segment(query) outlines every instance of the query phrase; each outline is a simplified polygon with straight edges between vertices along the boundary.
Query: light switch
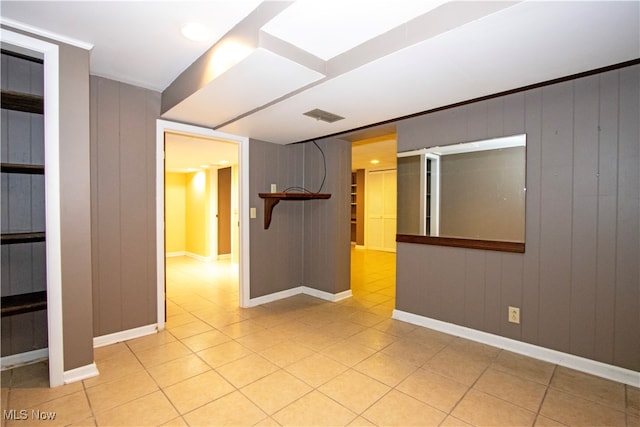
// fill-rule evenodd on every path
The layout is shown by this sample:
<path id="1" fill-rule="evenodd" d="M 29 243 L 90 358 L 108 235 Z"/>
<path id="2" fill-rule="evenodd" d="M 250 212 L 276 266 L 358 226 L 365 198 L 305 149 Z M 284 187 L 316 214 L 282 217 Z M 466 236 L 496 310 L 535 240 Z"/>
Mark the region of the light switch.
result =
<path id="1" fill-rule="evenodd" d="M 257 216 L 256 209 L 255 207 L 251 207 L 250 210 L 250 217 L 251 219 L 255 219 Z"/>

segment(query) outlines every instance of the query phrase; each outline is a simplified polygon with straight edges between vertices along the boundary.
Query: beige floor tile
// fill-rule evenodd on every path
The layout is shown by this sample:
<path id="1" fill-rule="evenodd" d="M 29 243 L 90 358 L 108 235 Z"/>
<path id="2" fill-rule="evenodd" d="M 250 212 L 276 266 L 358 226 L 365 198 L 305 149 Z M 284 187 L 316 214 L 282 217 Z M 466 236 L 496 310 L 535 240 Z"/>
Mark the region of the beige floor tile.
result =
<path id="1" fill-rule="evenodd" d="M 135 353 L 140 351 L 159 346 L 171 343 L 176 341 L 176 338 L 170 333 L 166 330 L 163 330 L 156 333 L 148 335 L 138 338 L 126 341 L 126 345 Z"/>
<path id="2" fill-rule="evenodd" d="M 445 377 L 424 369 L 418 369 L 399 384 L 396 388 L 400 391 L 440 410 L 449 413 L 454 406 L 458 403 L 466 392 L 468 388 L 467 386 Z"/>
<path id="3" fill-rule="evenodd" d="M 374 354 L 377 350 L 355 343 L 351 342 L 351 340 L 346 339 L 322 350 L 322 354 L 323 354 L 343 364 L 351 367 L 361 362 Z"/>
<path id="4" fill-rule="evenodd" d="M 236 387 L 240 388 L 272 373 L 276 371 L 280 368 L 263 357 L 257 354 L 252 354 L 220 367 L 216 368 L 217 372 L 227 379 L 232 384 Z"/>
<path id="5" fill-rule="evenodd" d="M 48 374 L 49 369 L 47 361 L 43 361 L 32 364 L 15 368 L 11 370 L 11 383 L 12 387 L 23 388 L 49 387 Z"/>
<path id="6" fill-rule="evenodd" d="M 313 387 L 318 387 L 340 374 L 348 369 L 345 365 L 339 363 L 321 354 L 314 354 L 284 368 L 289 372 L 306 383 Z"/>
<path id="7" fill-rule="evenodd" d="M 383 353 L 395 358 L 400 358 L 408 361 L 418 366 L 421 366 L 428 362 L 439 350 L 422 344 L 418 340 L 399 339 L 381 350 Z"/>
<path id="8" fill-rule="evenodd" d="M 3 404 L 2 408 L 15 409 L 19 410 L 29 407 L 33 407 L 45 402 L 51 401 L 83 390 L 82 382 L 78 382 L 54 388 L 50 388 L 48 383 L 44 386 L 29 386 L 19 385 L 11 389 L 10 398 L 8 390 L 3 388 Z M 7 394 L 7 403 L 5 403 L 5 389 Z"/>
<path id="9" fill-rule="evenodd" d="M 265 412 L 271 415 L 311 391 L 311 387 L 287 372 L 282 370 L 277 371 L 242 388 L 241 392 Z"/>
<path id="10" fill-rule="evenodd" d="M 377 353 L 353 367 L 362 373 L 371 377 L 389 386 L 394 387 L 418 369 L 418 366 L 408 361 L 391 357 L 382 353 Z"/>
<path id="11" fill-rule="evenodd" d="M 192 353 L 186 346 L 179 341 L 177 341 L 140 351 L 136 355 L 144 367 L 147 368 L 171 361 Z"/>
<path id="12" fill-rule="evenodd" d="M 116 356 L 120 352 L 130 353 L 131 349 L 127 345 L 125 342 L 120 342 L 115 344 L 94 348 L 94 361 L 100 361 L 112 357 Z"/>
<path id="13" fill-rule="evenodd" d="M 248 319 L 222 325 L 220 327 L 216 326 L 221 332 L 230 337 L 235 339 L 244 336 L 257 332 L 265 330 L 265 326 L 260 324 L 259 320 L 255 319 Z M 257 319 L 264 319 L 261 317 Z"/>
<path id="14" fill-rule="evenodd" d="M 578 426 L 593 426 L 597 425 L 618 426 L 625 426 L 625 414 L 610 407 L 596 403 L 556 389 L 550 388 L 547 392 L 539 413 L 544 416 L 560 422 L 567 425 Z"/>
<path id="15" fill-rule="evenodd" d="M 350 342 L 366 346 L 371 348 L 375 350 L 380 350 L 388 346 L 392 343 L 397 340 L 397 337 L 393 335 L 372 328 L 369 328 L 349 338 Z"/>
<path id="16" fill-rule="evenodd" d="M 555 368 L 553 364 L 518 354 L 503 350 L 494 361 L 492 365 L 493 368 L 545 385 L 549 384 Z"/>
<path id="17" fill-rule="evenodd" d="M 375 424 L 364 418 L 359 416 L 354 420 L 350 423 L 349 422 L 348 426 L 353 427 L 366 427 L 375 426 Z"/>
<path id="18" fill-rule="evenodd" d="M 348 370 L 318 388 L 318 390 L 330 397 L 355 413 L 360 414 L 387 393 L 392 388 L 355 370 Z"/>
<path id="19" fill-rule="evenodd" d="M 185 338 L 181 340 L 190 350 L 194 352 L 198 352 L 217 345 L 230 341 L 232 339 L 230 337 L 217 330 L 211 330 L 206 332 Z"/>
<path id="20" fill-rule="evenodd" d="M 361 415 L 376 425 L 399 426 L 437 426 L 445 419 L 446 414 L 412 397 L 406 395 L 396 390 L 392 390 Z"/>
<path id="21" fill-rule="evenodd" d="M 185 310 L 185 311 L 175 315 L 167 316 L 167 320 L 166 322 L 167 328 L 172 327 L 176 327 L 196 321 L 198 318 Z"/>
<path id="22" fill-rule="evenodd" d="M 501 350 L 495 347 L 462 338 L 457 338 L 449 343 L 448 348 L 452 350 L 457 351 L 474 360 L 488 364 L 494 361 L 501 351 Z"/>
<path id="23" fill-rule="evenodd" d="M 475 384 L 474 388 L 515 404 L 529 410 L 537 413 L 546 391 L 546 386 L 497 370 L 488 368 Z"/>
<path id="24" fill-rule="evenodd" d="M 374 328 L 383 332 L 399 337 L 403 337 L 407 335 L 418 327 L 415 325 L 394 319 L 388 319 L 376 325 L 375 324 Z"/>
<path id="25" fill-rule="evenodd" d="M 161 424 L 161 426 L 166 427 L 189 427 L 183 417 L 177 417 L 163 424 Z"/>
<path id="26" fill-rule="evenodd" d="M 236 389 L 218 373 L 214 371 L 209 371 L 168 387 L 163 391 L 181 414 L 185 414 L 193 410 L 210 402 L 234 391 Z"/>
<path id="27" fill-rule="evenodd" d="M 445 418 L 445 419 L 440 425 L 440 427 L 472 427 L 471 424 L 466 423 L 463 421 L 450 415 Z"/>
<path id="28" fill-rule="evenodd" d="M 486 394 L 477 390 L 471 389 L 462 400 L 455 408 L 451 414 L 455 417 L 473 425 L 498 426 L 531 426 L 535 420 L 536 414 L 508 402 Z"/>
<path id="29" fill-rule="evenodd" d="M 176 326 L 172 326 L 168 325 L 167 330 L 179 340 L 196 335 L 213 330 L 212 326 L 201 320 L 197 319 L 197 320 L 182 325 Z"/>
<path id="30" fill-rule="evenodd" d="M 625 385 L 560 366 L 555 370 L 551 383 L 551 387 L 579 396 L 585 399 L 600 403 L 622 411 L 625 411 Z"/>
<path id="31" fill-rule="evenodd" d="M 560 427 L 567 426 L 555 420 L 545 417 L 541 415 L 538 415 L 534 424 L 534 427 Z"/>
<path id="32" fill-rule="evenodd" d="M 342 340 L 341 339 L 333 335 L 324 332 L 320 329 L 321 330 L 314 330 L 300 335 L 293 338 L 294 341 L 310 348 L 315 351 L 321 351 Z"/>
<path id="33" fill-rule="evenodd" d="M 629 414 L 627 414 L 627 427 L 636 427 L 640 426 L 640 417 Z"/>
<path id="34" fill-rule="evenodd" d="M 96 414 L 97 426 L 156 426 L 167 422 L 177 417 L 178 414 L 162 392 L 158 391 L 149 395 L 142 397 L 110 410 L 102 412 Z"/>
<path id="35" fill-rule="evenodd" d="M 309 356 L 314 353 L 312 350 L 300 344 L 290 340 L 286 340 L 259 352 L 259 354 L 280 367 L 285 367 L 302 359 Z"/>
<path id="36" fill-rule="evenodd" d="M 119 352 L 111 357 L 96 362 L 100 375 L 88 379 L 83 381 L 85 387 L 92 387 L 104 383 L 123 378 L 144 370 L 143 366 L 132 352 Z"/>
<path id="37" fill-rule="evenodd" d="M 197 409 L 183 416 L 190 426 L 249 426 L 254 425 L 267 418 L 267 415 L 253 403 L 239 392 L 236 391 Z"/>
<path id="38" fill-rule="evenodd" d="M 68 427 L 96 427 L 97 425 L 97 421 L 96 423 L 95 417 L 92 416 L 83 420 L 69 424 Z"/>
<path id="39" fill-rule="evenodd" d="M 428 347 L 437 349 L 438 351 L 442 349 L 453 341 L 456 337 L 431 329 L 422 327 L 418 327 L 404 336 L 405 339 L 415 340 Z"/>
<path id="40" fill-rule="evenodd" d="M 158 390 L 158 386 L 149 375 L 148 373 L 143 371 L 111 382 L 101 384 L 87 389 L 87 394 L 93 410 L 97 413 L 103 411 L 113 408 Z"/>
<path id="41" fill-rule="evenodd" d="M 275 414 L 273 417 L 278 423 L 284 426 L 338 426 L 347 425 L 357 417 L 357 415 L 320 392 L 316 391 L 312 391 Z"/>
<path id="42" fill-rule="evenodd" d="M 349 321 L 367 327 L 373 327 L 378 324 L 388 319 L 388 318 L 383 316 L 374 314 L 367 311 L 361 311 L 359 310 L 349 317 Z M 370 307 L 374 305 L 370 305 Z"/>
<path id="43" fill-rule="evenodd" d="M 633 416 L 640 417 L 640 389 L 627 385 L 626 388 L 626 411 Z"/>
<path id="44" fill-rule="evenodd" d="M 166 387 L 205 372 L 212 369 L 210 366 L 197 356 L 193 354 L 188 355 L 163 364 L 154 366 L 148 369 L 149 374 L 151 375 L 160 387 Z"/>
<path id="45" fill-rule="evenodd" d="M 221 366 L 247 356 L 247 355 L 252 354 L 251 350 L 241 345 L 234 341 L 230 341 L 204 350 L 197 353 L 197 355 L 209 365 L 214 368 Z"/>
<path id="46" fill-rule="evenodd" d="M 326 325 L 322 327 L 323 332 L 333 335 L 339 338 L 344 339 L 348 338 L 366 329 L 366 327 L 346 320 L 340 321 L 335 321 Z"/>
<path id="47" fill-rule="evenodd" d="M 89 418 L 92 414 L 90 406 L 85 393 L 82 390 L 68 395 L 32 406 L 17 408 L 19 410 L 25 410 L 26 420 L 7 420 L 7 427 L 22 426 L 34 426 L 69 425 Z"/>
<path id="48" fill-rule="evenodd" d="M 236 339 L 237 342 L 250 349 L 257 352 L 264 350 L 277 344 L 285 340 L 284 336 L 268 329 L 246 335 Z"/>
<path id="49" fill-rule="evenodd" d="M 475 382 L 489 365 L 488 361 L 485 362 L 479 361 L 457 350 L 447 347 L 431 358 L 423 367 L 452 379 L 456 381 L 470 386 Z"/>

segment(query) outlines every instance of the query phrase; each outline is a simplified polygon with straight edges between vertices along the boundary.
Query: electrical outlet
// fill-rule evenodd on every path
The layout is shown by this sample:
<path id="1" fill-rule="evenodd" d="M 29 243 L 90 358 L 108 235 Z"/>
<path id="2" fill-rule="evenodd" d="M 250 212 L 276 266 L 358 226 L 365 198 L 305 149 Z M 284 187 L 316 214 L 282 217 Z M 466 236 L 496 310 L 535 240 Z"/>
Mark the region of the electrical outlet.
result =
<path id="1" fill-rule="evenodd" d="M 250 219 L 255 219 L 257 216 L 256 212 L 256 208 L 254 207 L 250 207 Z"/>
<path id="2" fill-rule="evenodd" d="M 271 193 L 276 193 L 277 191 L 277 185 L 275 184 L 271 184 Z"/>
<path id="3" fill-rule="evenodd" d="M 519 324 L 520 324 L 520 308 L 518 307 L 509 306 L 508 309 L 508 321 L 512 323 Z"/>

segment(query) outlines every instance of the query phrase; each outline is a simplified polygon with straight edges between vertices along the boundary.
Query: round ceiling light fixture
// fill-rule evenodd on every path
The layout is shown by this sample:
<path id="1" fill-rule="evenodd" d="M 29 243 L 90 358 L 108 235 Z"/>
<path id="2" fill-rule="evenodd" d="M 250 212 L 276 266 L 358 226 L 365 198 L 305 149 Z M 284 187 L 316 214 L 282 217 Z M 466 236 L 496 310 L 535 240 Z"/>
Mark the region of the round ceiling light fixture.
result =
<path id="1" fill-rule="evenodd" d="M 209 31 L 205 25 L 198 23 L 188 23 L 181 28 L 181 32 L 184 37 L 192 41 L 201 42 L 209 40 L 210 36 Z"/>

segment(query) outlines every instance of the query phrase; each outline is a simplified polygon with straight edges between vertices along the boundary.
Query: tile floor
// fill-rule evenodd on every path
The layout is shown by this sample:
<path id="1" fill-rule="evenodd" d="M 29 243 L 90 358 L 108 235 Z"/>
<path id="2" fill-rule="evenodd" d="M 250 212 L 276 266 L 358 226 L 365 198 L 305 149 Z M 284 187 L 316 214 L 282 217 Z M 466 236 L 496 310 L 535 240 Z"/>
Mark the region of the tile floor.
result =
<path id="1" fill-rule="evenodd" d="M 237 276 L 228 262 L 205 264 L 186 258 L 169 258 L 167 265 L 168 289 L 168 320 L 165 332 L 96 349 L 95 357 L 101 376 L 53 389 L 47 387 L 45 362 L 2 373 L 2 410 L 26 410 L 27 421 L 10 420 L 4 411 L 2 426 L 53 425 L 91 426 L 150 425 L 184 426 L 244 425 L 421 425 L 464 426 L 469 425 L 532 426 L 589 425 L 640 426 L 640 389 L 631 387 L 390 319 L 394 303 L 395 255 L 358 249 L 353 251 L 352 298 L 336 304 L 301 295 L 250 309 L 238 309 Z M 50 412 L 56 413 L 55 420 L 34 420 L 34 409 L 45 419 Z"/>

